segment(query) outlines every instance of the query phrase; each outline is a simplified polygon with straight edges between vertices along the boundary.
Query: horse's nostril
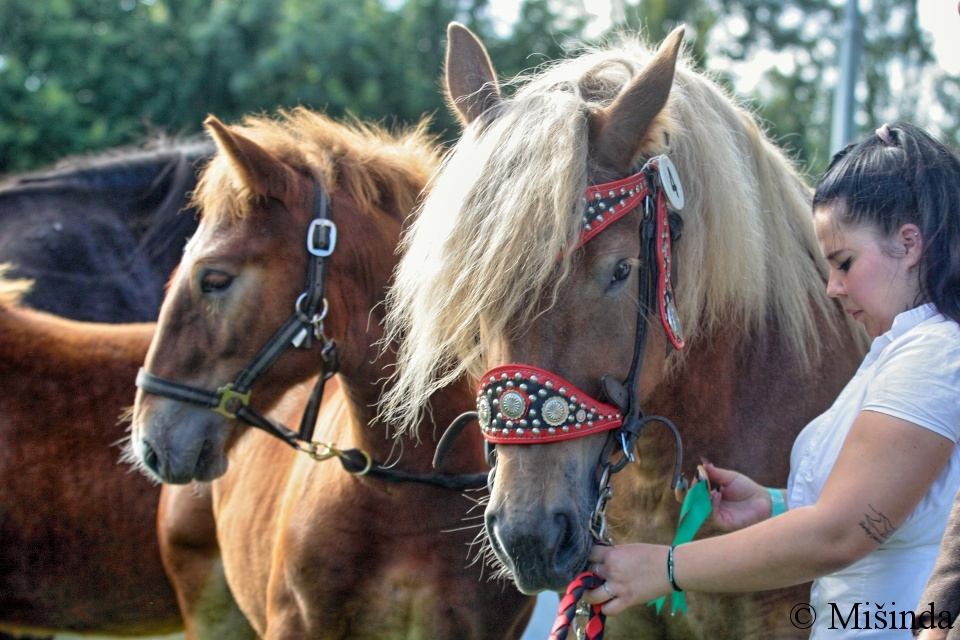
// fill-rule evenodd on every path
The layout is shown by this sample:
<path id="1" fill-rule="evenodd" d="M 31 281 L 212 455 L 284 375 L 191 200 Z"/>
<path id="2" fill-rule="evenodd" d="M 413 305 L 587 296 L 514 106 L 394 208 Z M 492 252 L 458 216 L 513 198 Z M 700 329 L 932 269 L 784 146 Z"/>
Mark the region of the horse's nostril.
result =
<path id="1" fill-rule="evenodd" d="M 562 550 L 568 547 L 572 543 L 573 535 L 570 516 L 565 512 L 555 512 L 553 516 L 554 528 L 554 549 Z"/>
<path id="2" fill-rule="evenodd" d="M 551 548 L 555 549 L 554 562 L 554 570 L 562 576 L 571 570 L 570 564 L 579 556 L 580 549 L 576 542 L 575 530 L 572 519 L 569 513 L 564 511 L 554 513 L 552 519 L 553 523 L 552 540 L 553 544 Z"/>
<path id="3" fill-rule="evenodd" d="M 142 443 L 142 462 L 148 469 L 155 473 L 159 473 L 159 461 L 157 453 L 148 441 L 144 440 Z"/>

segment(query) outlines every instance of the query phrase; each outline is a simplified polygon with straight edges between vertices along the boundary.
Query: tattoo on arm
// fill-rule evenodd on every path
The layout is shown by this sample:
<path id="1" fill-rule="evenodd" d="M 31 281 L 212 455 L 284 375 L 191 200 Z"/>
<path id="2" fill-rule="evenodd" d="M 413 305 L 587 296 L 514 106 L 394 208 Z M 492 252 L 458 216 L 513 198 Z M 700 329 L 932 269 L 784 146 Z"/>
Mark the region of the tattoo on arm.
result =
<path id="1" fill-rule="evenodd" d="M 865 531 L 866 535 L 878 543 L 882 543 L 888 539 L 896 530 L 889 518 L 874 508 L 873 505 L 867 504 L 871 511 L 864 514 L 864 519 L 860 521 L 859 525 Z"/>

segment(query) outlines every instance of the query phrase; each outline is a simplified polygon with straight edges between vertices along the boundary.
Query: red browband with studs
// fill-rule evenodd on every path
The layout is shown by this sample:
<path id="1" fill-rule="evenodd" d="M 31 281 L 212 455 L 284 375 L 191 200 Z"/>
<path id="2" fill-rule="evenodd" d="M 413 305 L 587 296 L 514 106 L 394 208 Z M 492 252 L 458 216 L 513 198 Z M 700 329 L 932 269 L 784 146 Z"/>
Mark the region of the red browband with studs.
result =
<path id="1" fill-rule="evenodd" d="M 556 442 L 619 428 L 624 420 L 616 407 L 592 398 L 558 375 L 529 365 L 506 364 L 486 372 L 479 383 L 477 400 L 478 414 L 483 436 L 488 442 L 510 444 Z M 659 189 L 651 187 L 651 171 L 656 171 L 660 181 L 671 180 L 671 205 L 682 209 L 683 196 L 672 164 L 665 155 L 650 159 L 641 171 L 620 180 L 588 187 L 584 194 L 579 248 L 606 228 L 643 203 L 646 198 L 653 198 L 656 232 L 654 257 L 659 273 L 656 284 L 659 311 L 667 336 L 675 348 L 681 349 L 684 345 L 674 304 L 671 277 L 672 246 L 663 183 Z"/>
<path id="2" fill-rule="evenodd" d="M 578 248 L 586 243 L 614 222 L 638 206 L 651 193 L 645 170 L 617 181 L 591 186 L 586 189 L 584 199 L 584 211 L 582 215 L 582 228 Z"/>

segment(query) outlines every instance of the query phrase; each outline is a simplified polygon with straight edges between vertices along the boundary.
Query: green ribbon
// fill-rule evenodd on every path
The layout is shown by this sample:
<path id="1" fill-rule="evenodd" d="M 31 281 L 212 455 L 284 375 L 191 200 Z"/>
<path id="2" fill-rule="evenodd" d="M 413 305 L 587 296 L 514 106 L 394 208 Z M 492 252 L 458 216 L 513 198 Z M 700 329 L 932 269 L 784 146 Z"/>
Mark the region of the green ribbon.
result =
<path id="1" fill-rule="evenodd" d="M 709 517 L 712 511 L 712 505 L 707 482 L 702 481 L 696 483 L 687 493 L 681 508 L 678 526 L 673 542 L 674 547 L 692 540 L 702 525 Z M 687 613 L 687 604 L 684 592 L 674 590 L 671 595 L 671 614 Z M 655 606 L 656 612 L 660 613 L 666 600 L 666 595 L 650 601 L 646 604 Z"/>

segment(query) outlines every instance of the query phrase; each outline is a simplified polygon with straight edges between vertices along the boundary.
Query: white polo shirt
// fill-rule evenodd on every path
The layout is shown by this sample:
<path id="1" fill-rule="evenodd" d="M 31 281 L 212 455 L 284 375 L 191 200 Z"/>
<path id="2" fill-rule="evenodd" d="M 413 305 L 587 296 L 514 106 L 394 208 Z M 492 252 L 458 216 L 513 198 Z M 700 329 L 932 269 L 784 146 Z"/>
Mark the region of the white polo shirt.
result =
<path id="1" fill-rule="evenodd" d="M 828 411 L 811 421 L 797 437 L 792 450 L 787 493 L 788 507 L 812 505 L 817 501 L 855 418 L 861 411 L 870 410 L 900 418 L 937 433 L 955 443 L 960 442 L 960 326 L 939 313 L 932 304 L 926 304 L 897 315 L 890 330 L 875 339 L 861 366 Z M 960 447 L 955 447 L 948 463 L 912 513 L 893 535 L 869 555 L 840 571 L 815 580 L 811 592 L 811 603 L 817 614 L 811 638 L 911 638 L 910 631 L 889 628 L 902 626 L 900 612 L 914 610 L 934 562 L 952 504 L 960 482 Z M 870 473 L 883 473 L 883 469 L 871 469 Z"/>

